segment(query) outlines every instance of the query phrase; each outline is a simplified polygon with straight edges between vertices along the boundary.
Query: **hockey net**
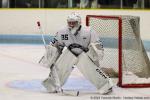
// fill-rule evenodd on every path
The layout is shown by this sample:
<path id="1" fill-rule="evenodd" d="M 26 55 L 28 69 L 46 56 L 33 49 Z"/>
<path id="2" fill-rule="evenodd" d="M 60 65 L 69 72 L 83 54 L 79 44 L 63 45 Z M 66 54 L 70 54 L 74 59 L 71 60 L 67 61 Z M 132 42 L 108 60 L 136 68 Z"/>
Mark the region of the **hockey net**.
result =
<path id="1" fill-rule="evenodd" d="M 140 23 L 140 18 L 136 16 L 105 16 L 91 15 L 87 15 L 86 18 L 86 25 L 91 27 L 91 29 L 95 30 L 100 36 L 104 46 L 104 57 L 102 61 L 101 62 L 101 66 L 104 71 L 111 77 L 118 77 L 118 85 L 122 87 L 150 87 L 150 62 L 143 45 L 140 36 L 140 26 L 139 21 Z"/>

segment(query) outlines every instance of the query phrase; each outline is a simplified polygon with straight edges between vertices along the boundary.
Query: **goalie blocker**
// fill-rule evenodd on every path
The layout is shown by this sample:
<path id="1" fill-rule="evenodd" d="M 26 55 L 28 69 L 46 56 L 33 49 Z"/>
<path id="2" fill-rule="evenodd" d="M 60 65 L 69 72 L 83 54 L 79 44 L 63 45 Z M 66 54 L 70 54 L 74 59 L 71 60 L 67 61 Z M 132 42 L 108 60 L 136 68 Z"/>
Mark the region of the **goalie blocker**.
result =
<path id="1" fill-rule="evenodd" d="M 94 43 L 90 45 L 89 46 L 89 50 L 87 53 L 83 52 L 78 56 L 76 56 L 69 50 L 65 48 L 64 48 L 62 53 L 59 57 L 55 62 L 51 68 L 51 72 L 48 78 L 45 80 L 43 82 L 44 87 L 50 92 L 52 92 L 59 91 L 61 88 L 65 83 L 73 69 L 73 66 L 76 65 L 77 65 L 77 67 L 80 71 L 85 77 L 87 79 L 95 86 L 100 94 L 105 94 L 111 91 L 112 91 L 112 85 L 113 87 L 111 80 L 101 69 L 99 65 L 99 64 L 93 62 L 96 62 L 102 59 L 103 55 L 103 49 L 100 44 L 99 47 L 97 43 L 94 44 Z M 52 54 L 52 52 L 56 52 L 58 51 L 53 51 L 55 49 L 47 51 L 51 53 L 48 54 Z M 53 56 L 59 56 L 57 55 L 50 55 L 54 57 L 49 57 L 52 58 L 58 58 Z M 57 50 L 56 48 L 55 50 Z M 52 59 L 51 61 L 53 61 Z M 98 58 L 100 59 L 97 59 Z"/>

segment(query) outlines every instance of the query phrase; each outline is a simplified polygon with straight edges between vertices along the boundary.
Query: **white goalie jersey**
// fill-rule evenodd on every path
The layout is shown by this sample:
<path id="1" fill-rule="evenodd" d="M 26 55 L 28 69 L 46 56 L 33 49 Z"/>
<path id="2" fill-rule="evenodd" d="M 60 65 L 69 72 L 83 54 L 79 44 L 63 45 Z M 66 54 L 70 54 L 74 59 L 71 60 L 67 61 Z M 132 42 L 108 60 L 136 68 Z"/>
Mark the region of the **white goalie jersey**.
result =
<path id="1" fill-rule="evenodd" d="M 101 49 L 103 52 L 103 47 L 101 42 L 100 41 L 99 35 L 94 31 L 91 30 L 90 27 L 86 27 L 80 26 L 78 30 L 75 34 L 70 33 L 69 29 L 67 28 L 65 28 L 57 32 L 54 40 L 58 42 L 60 45 L 68 47 L 73 53 L 78 55 L 82 53 L 83 51 L 87 52 L 89 48 L 89 47 L 91 44 L 91 42 L 93 46 L 93 43 L 96 43 L 97 46 L 95 46 Z M 99 47 L 98 46 L 99 44 Z"/>
<path id="2" fill-rule="evenodd" d="M 81 27 L 81 25 L 75 36 L 72 32 L 71 34 L 68 28 L 66 28 L 62 29 L 56 33 L 56 35 L 51 44 L 57 44 L 58 51 L 60 52 L 62 51 L 64 47 L 67 47 L 75 56 L 79 55 L 83 52 L 87 52 L 88 55 L 97 66 L 99 66 L 100 59 L 101 60 L 102 60 L 104 55 L 104 51 L 102 43 L 99 36 L 96 32 L 91 30 L 90 27 Z M 44 58 L 41 63 L 43 65 L 47 67 L 49 66 L 49 68 L 59 55 L 50 44 L 48 47 L 47 45 L 47 51 L 48 49 L 50 52 L 51 53 L 47 52 L 47 53 L 45 57 L 45 61 Z M 54 54 L 56 56 L 51 55 L 50 54 Z M 50 47 L 51 50 L 49 50 L 48 48 Z M 53 49 L 54 51 L 52 53 L 52 51 Z"/>

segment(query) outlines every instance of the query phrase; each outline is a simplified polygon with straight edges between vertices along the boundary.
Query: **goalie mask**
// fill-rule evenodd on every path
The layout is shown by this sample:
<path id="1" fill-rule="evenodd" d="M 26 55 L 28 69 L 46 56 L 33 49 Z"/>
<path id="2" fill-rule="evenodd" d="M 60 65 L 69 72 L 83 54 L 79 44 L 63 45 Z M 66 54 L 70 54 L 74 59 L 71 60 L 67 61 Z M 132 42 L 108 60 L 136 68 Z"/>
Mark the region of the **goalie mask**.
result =
<path id="1" fill-rule="evenodd" d="M 76 34 L 80 27 L 81 23 L 81 16 L 80 18 L 79 14 L 75 13 L 72 13 L 72 14 L 68 16 L 67 20 L 68 26 L 69 29 L 72 34 Z"/>

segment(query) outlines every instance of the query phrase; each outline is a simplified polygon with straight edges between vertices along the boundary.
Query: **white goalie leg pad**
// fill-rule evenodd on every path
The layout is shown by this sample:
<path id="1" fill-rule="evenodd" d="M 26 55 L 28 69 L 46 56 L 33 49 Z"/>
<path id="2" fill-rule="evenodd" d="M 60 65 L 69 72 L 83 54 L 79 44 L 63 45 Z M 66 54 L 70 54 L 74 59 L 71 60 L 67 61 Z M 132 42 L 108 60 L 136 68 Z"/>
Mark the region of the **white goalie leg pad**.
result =
<path id="1" fill-rule="evenodd" d="M 73 66 L 77 63 L 78 59 L 73 53 L 72 55 L 72 51 L 71 53 L 68 49 L 64 48 L 62 53 L 58 59 L 55 64 L 56 69 L 59 79 L 61 87 L 66 81 L 73 69 Z"/>
<path id="2" fill-rule="evenodd" d="M 77 64 L 78 69 L 79 69 L 84 76 L 92 83 L 94 84 L 97 89 L 98 89 L 99 93 L 104 94 L 111 88 L 112 88 L 112 84 L 110 78 L 99 68 L 101 67 L 97 67 L 91 60 L 87 55 L 87 54 L 83 52 L 84 53 L 80 54 L 78 58 L 80 58 L 77 60 L 79 60 Z"/>
<path id="3" fill-rule="evenodd" d="M 42 83 L 42 85 L 46 88 L 48 92 L 53 93 L 57 91 L 57 88 L 54 78 L 50 77 L 46 78 Z"/>
<path id="4" fill-rule="evenodd" d="M 72 54 L 68 49 L 64 48 L 62 53 L 52 67 L 51 70 L 50 76 L 45 80 L 43 82 L 44 87 L 50 92 L 60 91 L 62 84 L 63 86 L 69 76 L 73 69 L 73 65 L 77 63 L 78 60 L 77 57 Z"/>
<path id="5" fill-rule="evenodd" d="M 51 45 L 51 44 L 47 46 L 46 47 L 46 52 L 39 62 L 41 65 L 48 68 L 52 66 L 52 64 L 54 64 L 56 60 L 59 55 L 57 48 Z"/>
<path id="6" fill-rule="evenodd" d="M 43 85 L 47 90 L 47 91 L 51 93 L 60 92 L 61 91 L 61 87 L 59 79 L 58 74 L 56 70 L 56 68 L 53 64 L 51 67 L 51 71 L 48 78 L 43 81 Z"/>
<path id="7" fill-rule="evenodd" d="M 108 80 L 104 86 L 103 86 L 99 89 L 98 90 L 99 93 L 102 94 L 107 94 L 113 91 L 113 84 L 111 79 L 109 77 Z"/>

